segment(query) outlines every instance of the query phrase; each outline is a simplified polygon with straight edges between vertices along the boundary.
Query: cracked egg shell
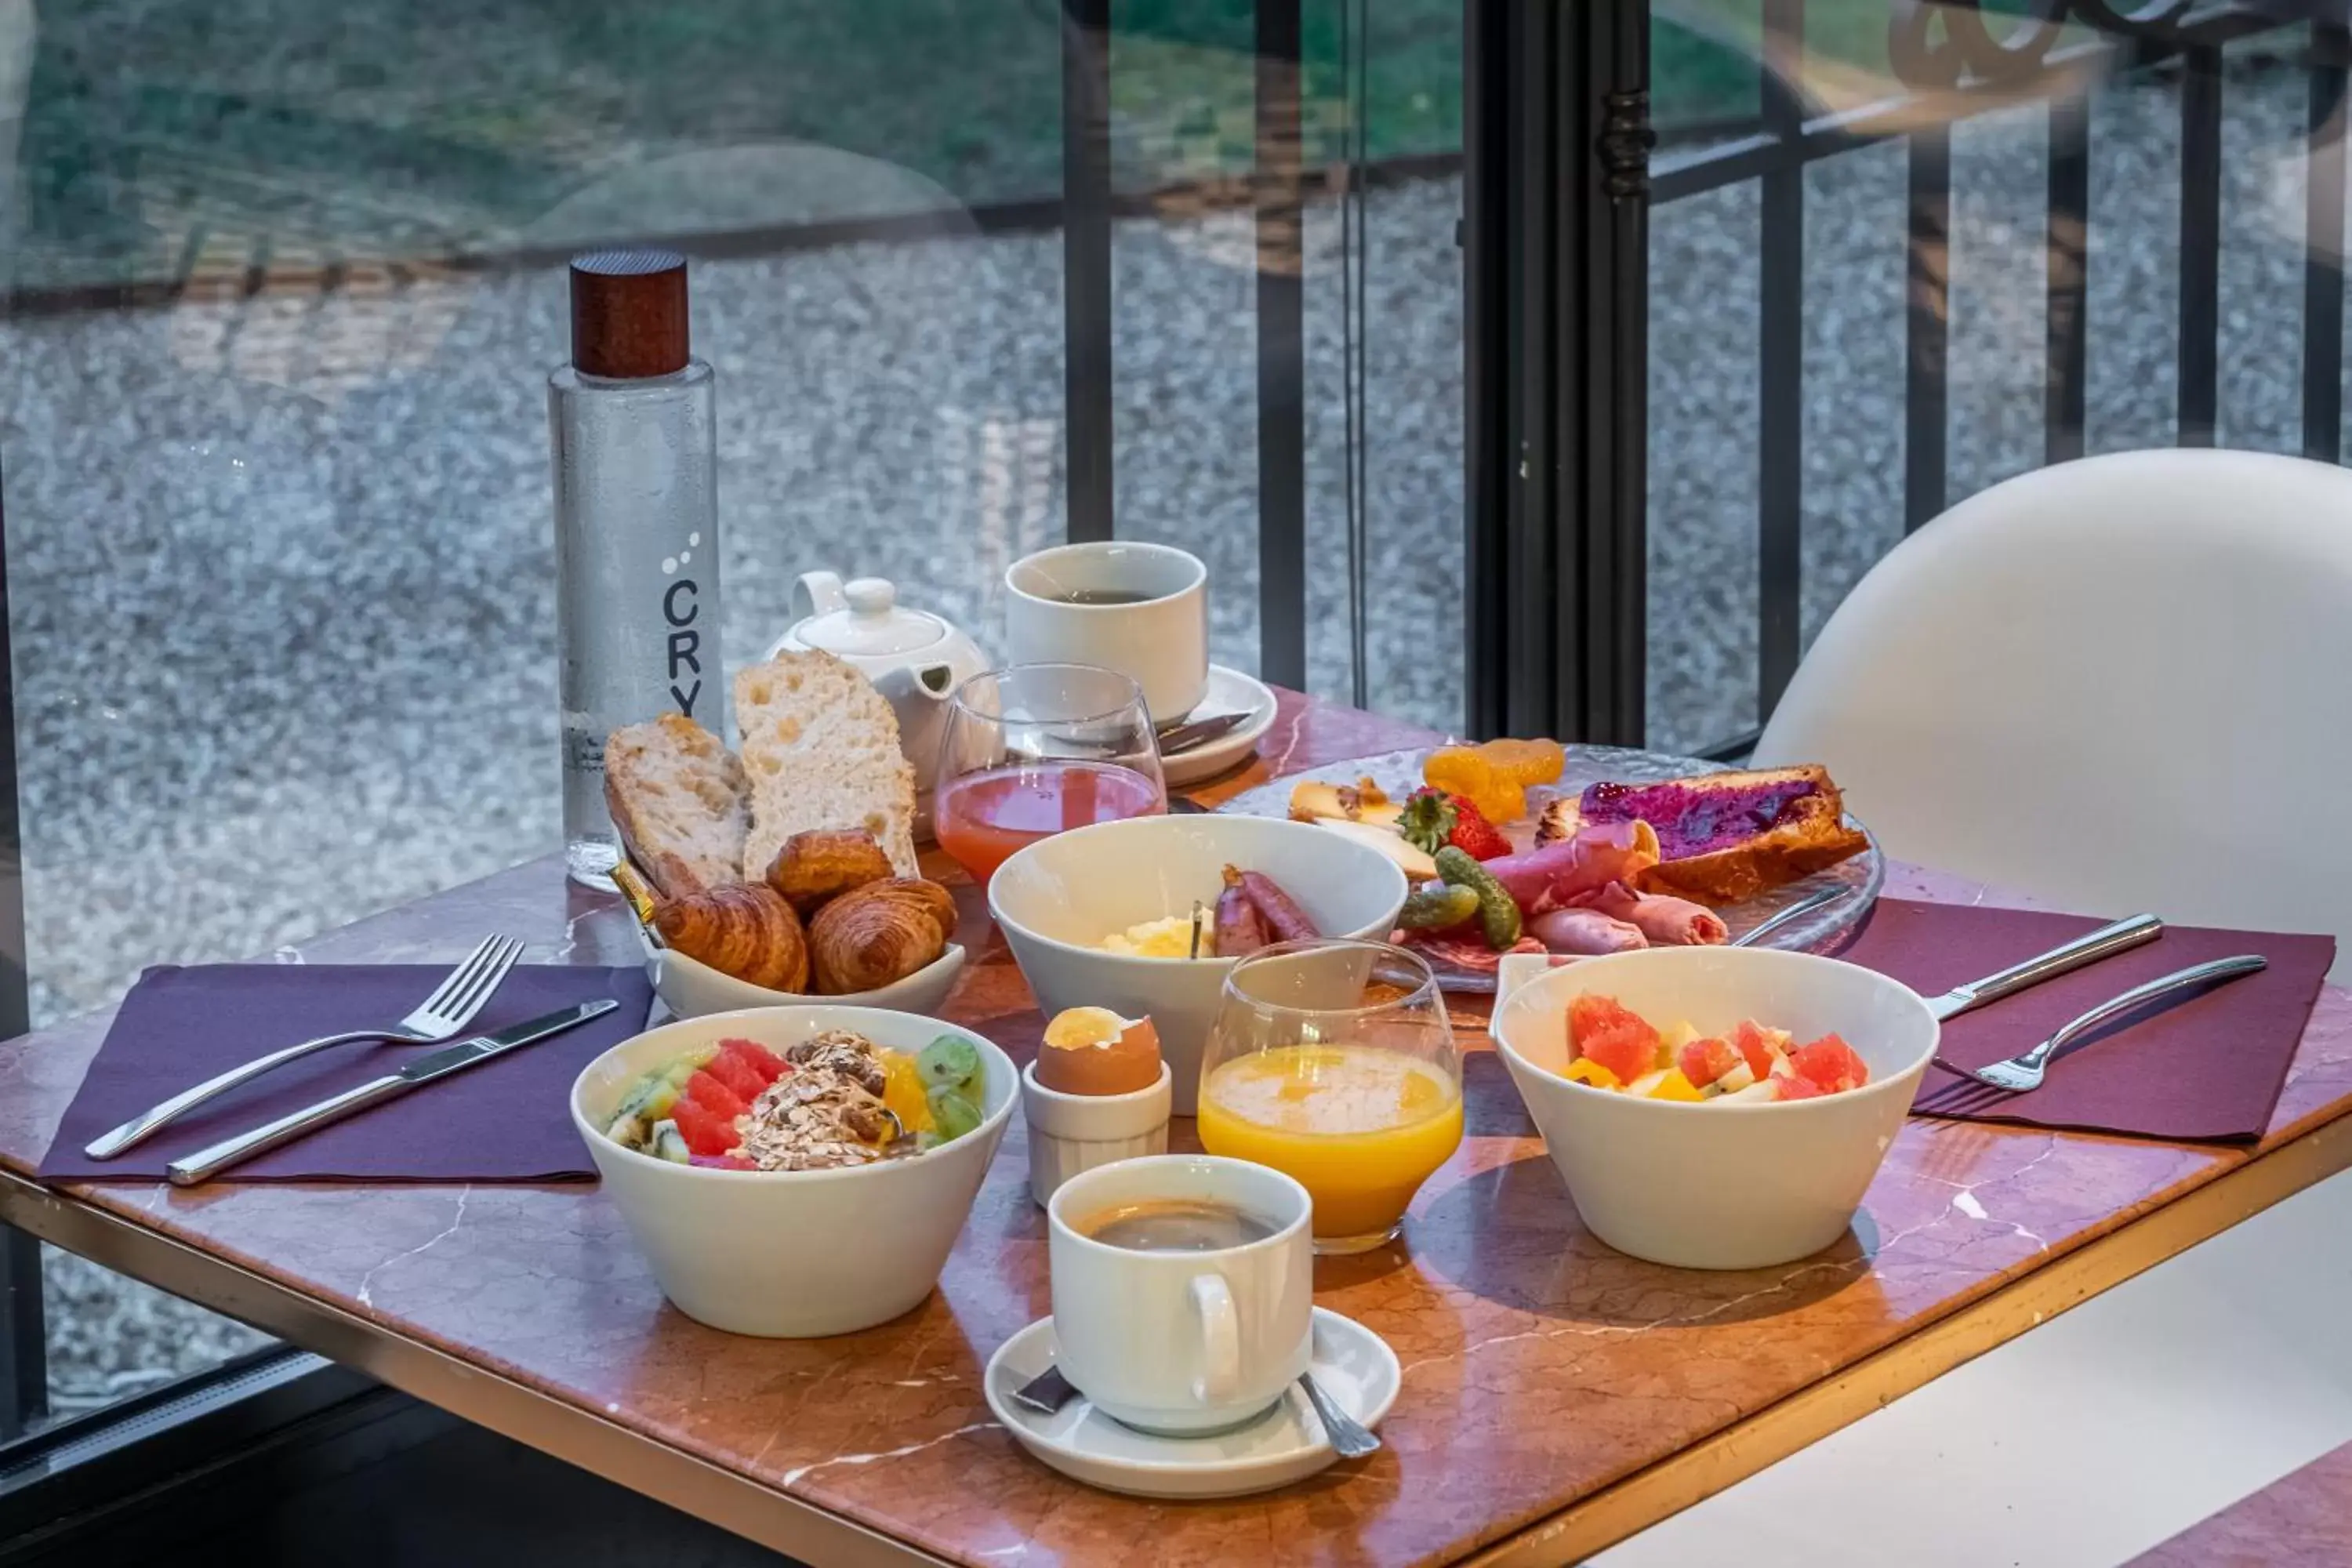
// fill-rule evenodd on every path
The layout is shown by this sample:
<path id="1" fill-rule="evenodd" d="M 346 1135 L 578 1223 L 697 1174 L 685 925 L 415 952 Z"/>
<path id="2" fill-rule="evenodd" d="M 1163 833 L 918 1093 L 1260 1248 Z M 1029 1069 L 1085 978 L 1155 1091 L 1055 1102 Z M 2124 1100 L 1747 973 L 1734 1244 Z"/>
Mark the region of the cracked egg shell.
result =
<path id="1" fill-rule="evenodd" d="M 1077 1007 L 1060 1012 L 1046 1026 L 1036 1061 L 1035 1078 L 1040 1087 L 1065 1094 L 1086 1096 L 1120 1095 L 1150 1089 L 1159 1079 L 1162 1059 L 1156 1028 L 1149 1017 L 1129 1020 L 1104 1007 Z"/>

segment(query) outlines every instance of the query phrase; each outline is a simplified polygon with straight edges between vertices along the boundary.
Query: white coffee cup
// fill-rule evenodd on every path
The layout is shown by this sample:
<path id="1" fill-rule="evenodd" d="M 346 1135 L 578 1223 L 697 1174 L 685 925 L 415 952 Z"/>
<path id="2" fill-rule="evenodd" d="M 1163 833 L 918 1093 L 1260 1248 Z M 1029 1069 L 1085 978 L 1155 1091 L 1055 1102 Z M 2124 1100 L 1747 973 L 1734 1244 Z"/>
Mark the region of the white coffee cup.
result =
<path id="1" fill-rule="evenodd" d="M 1198 558 L 1180 548 L 1139 542 L 1108 541 L 1064 545 L 1037 552 L 1013 563 L 1006 571 L 1009 659 L 1012 663 L 1069 662 L 1101 666 L 1129 675 L 1142 688 L 1151 717 L 1159 724 L 1181 719 L 1202 702 L 1208 682 L 1206 568 Z M 1132 603 L 1073 603 L 1074 595 L 1142 595 Z"/>
<path id="2" fill-rule="evenodd" d="M 1252 1163 L 1202 1154 L 1175 1154 L 1128 1160 L 1082 1172 L 1062 1184 L 1047 1205 L 1051 1289 L 1058 1368 L 1098 1410 L 1129 1426 L 1155 1433 L 1193 1435 L 1227 1429 L 1252 1420 L 1279 1400 L 1309 1364 L 1312 1331 L 1311 1198 L 1293 1178 Z M 1232 1247 L 1209 1251 L 1145 1252 L 1094 1240 L 1079 1226 L 1129 1206 L 1171 1200 L 1231 1205 L 1276 1226 L 1272 1235 Z"/>

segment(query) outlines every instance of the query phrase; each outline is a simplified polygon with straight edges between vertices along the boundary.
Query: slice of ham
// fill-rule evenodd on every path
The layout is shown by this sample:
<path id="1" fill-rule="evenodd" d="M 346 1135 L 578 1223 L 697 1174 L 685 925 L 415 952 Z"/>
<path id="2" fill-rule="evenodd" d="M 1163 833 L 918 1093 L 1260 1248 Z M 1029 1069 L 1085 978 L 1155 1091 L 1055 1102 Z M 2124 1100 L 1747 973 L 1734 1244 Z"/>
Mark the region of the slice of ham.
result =
<path id="1" fill-rule="evenodd" d="M 1450 967 L 1463 973 L 1491 975 L 1496 973 L 1503 957 L 1511 952 L 1545 952 L 1543 943 L 1525 935 L 1510 948 L 1499 952 L 1487 946 L 1482 938 L 1442 935 L 1421 931 L 1398 931 L 1392 940 L 1421 952 L 1433 966 Z"/>
<path id="2" fill-rule="evenodd" d="M 1661 946 L 1723 944 L 1728 939 L 1727 926 L 1713 910 L 1689 900 L 1666 895 L 1639 893 L 1620 880 L 1580 899 L 1580 907 L 1636 928 L 1652 942 Z"/>
<path id="3" fill-rule="evenodd" d="M 1596 908 L 1570 908 L 1549 911 L 1532 920 L 1526 928 L 1549 952 L 1584 956 L 1598 955 L 1642 949 L 1650 945 L 1648 937 L 1639 927 Z"/>
<path id="4" fill-rule="evenodd" d="M 1569 837 L 1529 851 L 1486 861 L 1485 870 L 1496 877 L 1528 918 L 1578 903 L 1615 882 L 1628 882 L 1658 862 L 1659 847 L 1655 833 L 1646 822 L 1637 821 L 1589 825 Z"/>

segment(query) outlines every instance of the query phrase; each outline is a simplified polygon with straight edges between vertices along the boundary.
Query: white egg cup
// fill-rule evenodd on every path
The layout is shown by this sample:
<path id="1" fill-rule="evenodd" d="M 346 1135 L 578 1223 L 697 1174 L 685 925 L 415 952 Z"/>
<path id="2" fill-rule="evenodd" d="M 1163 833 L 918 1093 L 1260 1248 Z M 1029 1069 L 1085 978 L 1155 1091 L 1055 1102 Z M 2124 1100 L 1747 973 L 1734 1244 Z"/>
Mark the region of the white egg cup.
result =
<path id="1" fill-rule="evenodd" d="M 1034 1061 L 1022 1070 L 1021 1088 L 1027 1133 L 1031 1195 L 1037 1205 L 1045 1207 L 1057 1188 L 1081 1172 L 1121 1160 L 1166 1153 L 1172 1100 L 1172 1073 L 1163 1059 L 1155 1083 L 1144 1089 L 1117 1095 L 1079 1095 L 1061 1092 L 1038 1084 Z"/>

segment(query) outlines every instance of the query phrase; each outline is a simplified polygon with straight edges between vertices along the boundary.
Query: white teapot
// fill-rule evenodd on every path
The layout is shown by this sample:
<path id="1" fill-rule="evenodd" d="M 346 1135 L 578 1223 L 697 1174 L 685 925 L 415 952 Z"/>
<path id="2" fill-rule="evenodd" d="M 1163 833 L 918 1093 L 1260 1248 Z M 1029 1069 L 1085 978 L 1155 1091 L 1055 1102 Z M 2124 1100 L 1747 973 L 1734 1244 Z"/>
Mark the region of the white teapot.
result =
<path id="1" fill-rule="evenodd" d="M 793 603 L 799 617 L 771 651 L 814 649 L 831 653 L 860 669 L 893 708 L 898 723 L 902 752 L 916 772 L 919 828 L 927 833 L 948 699 L 961 681 L 990 668 L 986 656 L 969 636 L 936 614 L 898 606 L 893 583 L 866 576 L 844 582 L 836 573 L 816 570 L 798 578 Z"/>

